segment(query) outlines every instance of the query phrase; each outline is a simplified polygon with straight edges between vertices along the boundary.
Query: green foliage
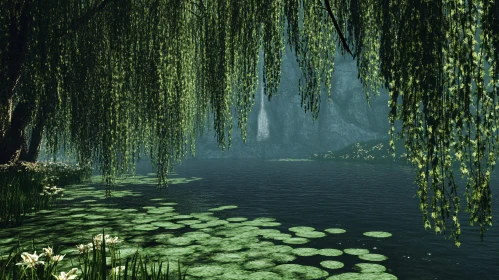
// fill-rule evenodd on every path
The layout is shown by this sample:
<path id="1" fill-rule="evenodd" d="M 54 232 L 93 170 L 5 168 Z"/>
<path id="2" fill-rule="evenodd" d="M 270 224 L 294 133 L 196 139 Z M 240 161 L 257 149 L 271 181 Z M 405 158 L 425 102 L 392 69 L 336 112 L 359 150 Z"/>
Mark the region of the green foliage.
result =
<path id="1" fill-rule="evenodd" d="M 1 1 L 0 30 L 0 145 L 4 138 L 16 105 L 24 102 L 34 123 L 43 120 L 48 146 L 54 153 L 62 146 L 74 152 L 79 162 L 97 162 L 109 186 L 117 175 L 132 168 L 137 159 L 146 153 L 152 158 L 158 171 L 159 185 L 165 185 L 167 171 L 190 151 L 194 152 L 196 135 L 202 132 L 208 121 L 212 121 L 218 143 L 223 149 L 231 146 L 232 118 L 238 117 L 238 127 L 245 139 L 246 125 L 257 85 L 257 67 L 260 50 L 263 50 L 264 88 L 269 98 L 276 93 L 280 81 L 281 59 L 285 41 L 296 54 L 301 73 L 299 91 L 304 109 L 318 117 L 321 90 L 330 91 L 337 37 L 327 13 L 316 1 L 294 0 L 229 0 L 207 1 L 155 0 L 48 1 L 16 0 L 10 5 Z M 472 1 L 454 0 L 432 1 L 352 1 L 341 0 L 331 3 L 338 24 L 354 48 L 361 81 L 369 100 L 369 93 L 377 93 L 380 86 L 386 87 L 389 92 L 391 149 L 395 135 L 395 122 L 399 120 L 409 160 L 417 167 L 418 194 L 425 227 L 433 227 L 437 233 L 445 233 L 451 216 L 451 235 L 459 246 L 460 224 L 458 216 L 461 201 L 451 166 L 456 162 L 460 164 L 460 173 L 467 181 L 464 197 L 471 224 L 479 224 L 481 236 L 492 222 L 490 175 L 495 165 L 499 142 L 496 118 L 499 114 L 497 100 L 499 90 L 499 3 L 488 0 Z"/>
<path id="2" fill-rule="evenodd" d="M 403 146 L 403 142 L 397 140 L 397 146 L 396 150 L 399 154 L 395 155 L 390 149 L 388 141 L 372 140 L 374 141 L 360 142 L 348 146 L 338 151 L 328 151 L 324 153 L 315 153 L 311 158 L 315 160 L 334 160 L 358 162 L 381 163 L 391 163 L 404 164 L 408 163 L 406 150 Z"/>
<path id="3" fill-rule="evenodd" d="M 498 112 L 497 99 L 499 91 L 499 19 L 493 15 L 499 9 L 497 1 L 478 1 L 446 0 L 442 1 L 424 1 L 420 3 L 403 1 L 389 1 L 380 9 L 375 9 L 378 26 L 382 27 L 380 53 L 382 75 L 390 96 L 389 105 L 391 109 L 389 119 L 391 126 L 390 133 L 393 140 L 395 120 L 400 120 L 403 126 L 400 134 L 404 139 L 410 161 L 417 167 L 418 194 L 425 228 L 434 227 L 435 233 L 445 233 L 448 226 L 446 220 L 452 216 L 450 235 L 454 237 L 455 244 L 459 247 L 460 223 L 458 216 L 460 208 L 460 198 L 452 166 L 455 161 L 461 165 L 461 175 L 467 179 L 465 196 L 466 209 L 470 214 L 470 223 L 479 225 L 481 236 L 492 223 L 490 175 L 495 165 L 499 141 L 496 122 Z M 353 24 L 361 28 L 362 23 Z"/>
<path id="4" fill-rule="evenodd" d="M 58 197 L 62 196 L 63 189 L 59 187 L 70 184 L 79 183 L 90 178 L 91 170 L 89 166 L 71 166 L 63 164 L 51 163 L 46 164 L 40 163 L 33 164 L 31 163 L 22 162 L 18 164 L 4 165 L 0 165 L 0 223 L 5 224 L 12 222 L 19 224 L 25 215 L 48 207 L 52 205 Z"/>
<path id="5" fill-rule="evenodd" d="M 29 2 L 29 17 L 25 20 L 14 16 L 17 11 L 6 9 L 9 13 L 1 18 L 0 33 L 6 34 L 10 24 L 27 23 L 27 43 L 26 63 L 20 74 L 24 80 L 15 87 L 16 100 L 35 104 L 33 123 L 42 118 L 45 124 L 46 145 L 53 154 L 61 147 L 71 151 L 79 162 L 97 162 L 108 184 L 112 184 L 116 175 L 132 169 L 136 160 L 146 153 L 150 156 L 158 170 L 159 185 L 166 184 L 166 172 L 190 150 L 194 152 L 194 137 L 203 131 L 211 114 L 218 142 L 223 149 L 230 146 L 233 117 L 238 119 L 238 126 L 245 139 L 248 115 L 254 102 L 254 94 L 257 87 L 259 52 L 263 49 L 264 79 L 265 93 L 270 97 L 276 94 L 280 82 L 281 62 L 286 37 L 298 55 L 298 60 L 304 74 L 301 80 L 304 107 L 317 115 L 321 85 L 329 89 L 333 66 L 335 47 L 326 12 L 318 9 L 314 2 L 304 1 L 188 1 L 169 0 L 123 1 L 104 0 L 91 2 L 67 1 Z M 0 49 L 1 60 L 12 57 L 7 49 Z M 9 115 L 7 108 L 0 108 L 0 115 Z M 7 73 L 9 69 L 2 69 L 0 73 Z M 4 40 L 15 40 L 9 35 Z"/>

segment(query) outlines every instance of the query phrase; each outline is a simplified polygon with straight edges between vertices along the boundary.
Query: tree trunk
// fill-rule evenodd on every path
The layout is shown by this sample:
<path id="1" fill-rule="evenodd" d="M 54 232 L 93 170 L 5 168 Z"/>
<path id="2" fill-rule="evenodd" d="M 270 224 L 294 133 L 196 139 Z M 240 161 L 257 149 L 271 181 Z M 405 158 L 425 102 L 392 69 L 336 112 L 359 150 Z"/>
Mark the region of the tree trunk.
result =
<path id="1" fill-rule="evenodd" d="M 24 152 L 24 149 L 20 159 L 24 161 L 32 162 L 36 162 L 38 158 L 40 151 L 43 135 L 44 123 L 42 119 L 40 118 L 32 129 L 29 147 L 26 146 L 26 150 Z"/>
<path id="2" fill-rule="evenodd" d="M 6 40 L 0 40 L 0 63 L 2 64 L 0 70 L 0 164 L 18 161 L 20 156 L 22 147 L 26 140 L 26 128 L 31 118 L 32 106 L 25 102 L 20 102 L 12 112 L 14 96 L 16 92 L 16 88 L 21 77 L 21 70 L 26 57 L 27 45 L 27 33 L 31 23 L 32 19 L 31 11 L 32 7 L 32 0 L 27 0 L 22 3 L 19 1 L 9 1 L 8 5 L 11 9 L 6 11 L 8 20 L 10 21 L 8 26 L 2 26 L 1 31 L 7 33 Z"/>
<path id="3" fill-rule="evenodd" d="M 1 92 L 0 101 L 0 144 L 6 133 L 8 129 L 8 123 L 9 125 L 11 121 L 12 111 L 12 98 L 7 98 L 7 93 Z"/>
<path id="4" fill-rule="evenodd" d="M 32 118 L 31 118 L 33 106 L 25 102 L 20 102 L 16 107 L 12 115 L 12 119 L 10 127 L 5 136 L 2 142 L 3 150 L 3 154 L 0 150 L 0 164 L 19 161 L 23 149 L 26 145 L 26 129 L 28 125 Z"/>

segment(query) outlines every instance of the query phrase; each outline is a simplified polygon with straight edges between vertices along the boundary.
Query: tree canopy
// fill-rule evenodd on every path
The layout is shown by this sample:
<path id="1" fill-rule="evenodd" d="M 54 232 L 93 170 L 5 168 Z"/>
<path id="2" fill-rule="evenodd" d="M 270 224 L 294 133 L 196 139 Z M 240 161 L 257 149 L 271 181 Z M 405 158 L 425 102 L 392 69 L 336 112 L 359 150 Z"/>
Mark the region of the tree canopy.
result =
<path id="1" fill-rule="evenodd" d="M 96 162 L 110 183 L 115 175 L 131 169 L 141 155 L 148 154 L 157 166 L 160 183 L 166 183 L 166 171 L 190 151 L 194 152 L 196 136 L 211 118 L 218 142 L 223 149 L 230 145 L 234 117 L 244 138 L 257 84 L 259 53 L 263 50 L 263 73 L 264 89 L 269 99 L 277 93 L 281 72 L 281 60 L 286 44 L 294 51 L 302 74 L 298 91 L 305 111 L 311 111 L 314 118 L 318 117 L 321 90 L 330 92 L 337 43 L 342 40 L 343 33 L 357 60 L 360 78 L 368 99 L 382 87 L 388 88 L 392 141 L 396 135 L 395 124 L 401 123 L 400 136 L 405 139 L 408 157 L 417 168 L 418 194 L 426 228 L 433 226 L 436 232 L 445 232 L 450 222 L 451 234 L 459 246 L 460 224 L 458 216 L 460 197 L 464 196 L 471 223 L 480 225 L 481 233 L 492 224 L 490 176 L 498 153 L 499 133 L 497 129 L 499 74 L 499 0 L 464 0 L 337 0 L 333 1 L 291 0 L 54 0 L 49 1 L 7 0 L 0 4 L 0 163 L 36 160 L 42 137 L 46 139 L 46 145 L 53 153 L 61 147 L 72 151 L 80 162 Z M 460 173 L 467 179 L 465 195 L 458 193 L 453 166 L 454 162 L 460 166 Z"/>

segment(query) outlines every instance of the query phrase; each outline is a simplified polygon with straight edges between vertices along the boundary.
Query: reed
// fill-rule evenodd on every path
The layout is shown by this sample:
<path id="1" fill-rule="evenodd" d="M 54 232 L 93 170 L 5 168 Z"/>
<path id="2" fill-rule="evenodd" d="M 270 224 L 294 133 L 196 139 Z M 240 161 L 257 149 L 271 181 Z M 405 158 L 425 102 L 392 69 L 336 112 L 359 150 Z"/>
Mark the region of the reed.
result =
<path id="1" fill-rule="evenodd" d="M 77 245 L 75 250 L 79 251 L 76 263 L 79 264 L 68 271 L 61 271 L 60 261 L 69 261 L 64 255 L 56 255 L 51 246 L 43 249 L 43 253 L 37 254 L 32 242 L 31 250 L 33 254 L 26 252 L 21 248 L 20 244 L 14 248 L 6 259 L 0 259 L 0 279 L 9 280 L 69 280 L 73 279 L 84 280 L 170 280 L 186 280 L 187 267 L 182 274 L 181 262 L 178 260 L 176 270 L 171 270 L 169 261 L 164 268 L 164 262 L 147 257 L 143 257 L 136 251 L 134 255 L 124 259 L 120 257 L 119 244 L 121 241 L 116 237 L 111 237 L 105 234 L 103 229 L 103 233 L 93 237 L 91 243 Z M 70 260 L 72 265 L 74 260 Z"/>
<path id="2" fill-rule="evenodd" d="M 57 163 L 37 163 L 21 162 L 16 164 L 0 165 L 0 224 L 13 224 L 17 225 L 21 224 L 25 215 L 50 207 L 62 194 L 63 190 L 61 186 L 82 182 L 89 179 L 91 174 L 91 166 L 73 166 Z"/>

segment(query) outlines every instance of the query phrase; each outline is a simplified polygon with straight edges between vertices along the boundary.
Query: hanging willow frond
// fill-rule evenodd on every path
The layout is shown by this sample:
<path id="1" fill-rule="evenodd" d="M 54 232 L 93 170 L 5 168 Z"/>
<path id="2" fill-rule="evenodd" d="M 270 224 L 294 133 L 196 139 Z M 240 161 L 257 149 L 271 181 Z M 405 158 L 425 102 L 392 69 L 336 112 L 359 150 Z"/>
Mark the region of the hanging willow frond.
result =
<path id="1" fill-rule="evenodd" d="M 196 135 L 202 132 L 207 122 L 212 120 L 218 143 L 222 148 L 230 147 L 233 118 L 237 117 L 238 127 L 245 139 L 248 116 L 253 104 L 257 82 L 259 53 L 263 50 L 264 88 L 269 99 L 277 93 L 280 82 L 282 56 L 286 42 L 295 53 L 302 73 L 298 88 L 303 108 L 317 118 L 323 89 L 330 93 L 337 42 L 350 53 L 349 45 L 353 46 L 361 81 L 368 101 L 370 92 L 377 92 L 382 85 L 388 89 L 392 146 L 395 135 L 395 122 L 400 122 L 400 136 L 404 138 L 410 159 L 417 168 L 418 196 L 425 226 L 434 228 L 436 232 L 445 232 L 451 216 L 451 234 L 459 246 L 460 224 L 458 217 L 461 196 L 465 200 L 471 223 L 480 225 L 481 236 L 492 222 L 490 177 L 498 154 L 499 133 L 497 125 L 499 78 L 499 2 L 489 0 L 472 1 L 460 0 L 350 0 L 324 1 L 325 8 L 317 9 L 318 0 L 122 0 L 65 0 L 47 1 L 14 0 L 0 2 L 0 148 L 4 148 L 15 105 L 26 107 L 31 124 L 44 123 L 47 147 L 55 153 L 61 147 L 74 153 L 79 161 L 97 163 L 109 184 L 121 173 L 133 169 L 135 162 L 144 154 L 150 155 L 158 170 L 160 184 L 166 184 L 166 172 L 190 151 L 194 152 Z M 455 173 L 460 173 L 466 180 L 466 190 L 462 196 L 458 191 Z"/>

